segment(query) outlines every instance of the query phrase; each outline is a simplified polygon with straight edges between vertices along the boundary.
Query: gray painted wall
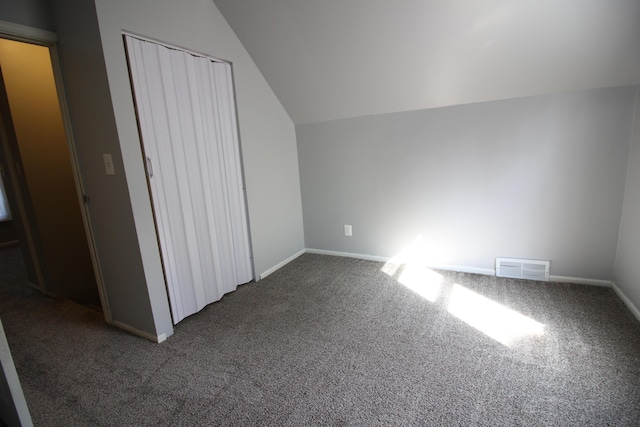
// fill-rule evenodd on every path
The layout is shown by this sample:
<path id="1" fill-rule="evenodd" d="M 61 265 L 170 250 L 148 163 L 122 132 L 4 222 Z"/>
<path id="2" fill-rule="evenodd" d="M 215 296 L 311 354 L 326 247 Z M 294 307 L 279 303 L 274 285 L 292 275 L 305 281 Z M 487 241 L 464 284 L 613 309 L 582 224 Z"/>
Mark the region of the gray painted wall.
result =
<path id="1" fill-rule="evenodd" d="M 615 273 L 615 281 L 619 289 L 626 295 L 636 308 L 640 310 L 640 86 L 637 86 L 637 92 L 634 131 L 632 139 L 632 144 L 629 156 L 624 203 L 621 222 Z"/>
<path id="2" fill-rule="evenodd" d="M 10 22 L 47 30 L 57 30 L 59 40 L 58 49 L 76 144 L 81 163 L 85 188 L 92 198 L 91 216 L 110 307 L 115 320 L 153 335 L 159 330 L 172 334 L 172 324 L 156 329 L 151 309 L 130 211 L 127 200 L 126 185 L 123 176 L 105 180 L 97 171 L 103 170 L 102 164 L 96 161 L 95 154 L 117 149 L 117 141 L 104 70 L 104 62 L 97 30 L 94 4 L 84 1 L 63 1 L 12 0 L 1 4 L 0 19 Z"/>
<path id="3" fill-rule="evenodd" d="M 492 270 L 495 257 L 504 256 L 551 260 L 551 274 L 598 279 L 612 279 L 622 204 L 635 92 L 632 86 L 524 98 L 436 109 L 373 116 L 297 126 L 306 248 L 392 257 L 421 238 L 421 255 L 432 264 Z M 353 224 L 353 237 L 343 237 L 343 224 Z"/>
<path id="4" fill-rule="evenodd" d="M 76 144 L 81 163 L 82 175 L 87 192 L 92 198 L 91 217 L 97 247 L 112 315 L 115 320 L 152 335 L 164 333 L 172 334 L 172 322 L 155 321 L 148 293 L 124 175 L 109 177 L 103 175 L 102 153 L 115 152 L 119 150 L 112 109 L 105 72 L 94 4 L 80 0 L 45 1 L 41 0 L 12 0 L 1 4 L 0 19 L 45 30 L 56 30 L 59 38 L 58 49 Z M 168 319 L 169 308 L 165 297 L 164 304 Z"/>
<path id="5" fill-rule="evenodd" d="M 114 320 L 155 336 L 164 333 L 170 336 L 173 331 L 166 294 L 163 301 L 152 301 L 147 288 L 148 281 L 157 287 L 163 286 L 162 276 L 149 277 L 143 266 L 129 192 L 120 153 L 119 135 L 116 128 L 94 4 L 83 0 L 55 0 L 54 5 L 58 31 L 59 43 L 58 47 L 75 140 L 80 161 L 85 189 L 91 200 L 89 209 L 94 235 L 110 308 Z M 102 153 L 112 153 L 116 174 L 110 177 L 105 174 Z"/>
<path id="6" fill-rule="evenodd" d="M 114 320 L 155 336 L 173 331 L 145 177 L 122 38 L 122 29 L 231 61 L 234 68 L 246 181 L 249 216 L 256 274 L 260 274 L 304 248 L 297 148 L 293 123 L 227 23 L 210 0 L 170 1 L 110 1 L 54 0 L 52 4 L 59 41 L 59 53 L 85 190 L 91 198 L 90 214 L 109 304 Z M 49 16 L 46 4 L 41 8 L 33 7 L 33 19 L 20 19 L 18 23 L 49 29 L 51 25 L 42 25 L 38 18 L 43 11 Z M 116 176 L 105 176 L 102 153 L 112 153 Z M 0 19 L 11 21 L 13 16 L 4 15 L 0 8 Z"/>
<path id="7" fill-rule="evenodd" d="M 55 31 L 56 27 L 53 17 L 51 5 L 49 0 L 2 0 L 0 3 L 0 20 L 6 21 L 19 24 L 50 31 Z"/>
<path id="8" fill-rule="evenodd" d="M 245 173 L 249 216 L 256 274 L 263 272 L 304 248 L 304 243 L 295 127 L 284 109 L 235 35 L 211 0 L 194 0 L 177 2 L 172 0 L 97 0 L 96 7 L 123 163 L 135 219 L 136 229 L 151 295 L 166 299 L 155 232 L 151 218 L 151 209 L 135 116 L 122 36 L 124 30 L 233 62 L 240 133 Z"/>

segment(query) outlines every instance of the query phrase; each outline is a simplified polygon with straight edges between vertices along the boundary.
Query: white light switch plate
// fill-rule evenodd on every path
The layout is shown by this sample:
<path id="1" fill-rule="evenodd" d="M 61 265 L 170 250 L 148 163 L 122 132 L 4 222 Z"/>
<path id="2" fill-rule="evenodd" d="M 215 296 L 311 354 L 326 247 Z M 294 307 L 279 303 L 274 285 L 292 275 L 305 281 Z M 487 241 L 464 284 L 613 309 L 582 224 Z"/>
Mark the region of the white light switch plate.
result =
<path id="1" fill-rule="evenodd" d="M 352 236 L 352 225 L 344 225 L 344 235 L 347 236 Z"/>
<path id="2" fill-rule="evenodd" d="M 115 175 L 115 171 L 113 162 L 111 154 L 103 154 L 105 169 L 107 175 Z"/>

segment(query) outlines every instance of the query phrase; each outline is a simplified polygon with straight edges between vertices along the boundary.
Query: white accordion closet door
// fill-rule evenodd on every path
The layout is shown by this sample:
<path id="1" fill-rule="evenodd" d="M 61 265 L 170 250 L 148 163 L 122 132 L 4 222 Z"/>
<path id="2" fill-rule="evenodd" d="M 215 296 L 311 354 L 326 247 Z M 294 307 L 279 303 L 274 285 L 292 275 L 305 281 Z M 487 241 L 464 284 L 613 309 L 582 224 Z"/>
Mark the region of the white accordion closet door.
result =
<path id="1" fill-rule="evenodd" d="M 249 237 L 231 72 L 229 64 L 125 35 L 129 65 L 158 236 L 174 324 L 220 298 L 253 278 Z"/>

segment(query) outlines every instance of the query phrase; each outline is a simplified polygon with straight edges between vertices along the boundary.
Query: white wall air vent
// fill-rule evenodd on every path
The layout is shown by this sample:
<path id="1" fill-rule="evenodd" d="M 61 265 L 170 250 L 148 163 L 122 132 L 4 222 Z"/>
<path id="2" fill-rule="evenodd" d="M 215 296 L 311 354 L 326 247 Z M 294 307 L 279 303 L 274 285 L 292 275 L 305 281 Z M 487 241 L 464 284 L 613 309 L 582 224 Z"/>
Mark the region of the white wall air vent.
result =
<path id="1" fill-rule="evenodd" d="M 500 277 L 517 278 L 533 280 L 545 281 L 549 280 L 550 261 L 529 260 L 525 259 L 505 258 L 496 258 L 496 276 Z"/>

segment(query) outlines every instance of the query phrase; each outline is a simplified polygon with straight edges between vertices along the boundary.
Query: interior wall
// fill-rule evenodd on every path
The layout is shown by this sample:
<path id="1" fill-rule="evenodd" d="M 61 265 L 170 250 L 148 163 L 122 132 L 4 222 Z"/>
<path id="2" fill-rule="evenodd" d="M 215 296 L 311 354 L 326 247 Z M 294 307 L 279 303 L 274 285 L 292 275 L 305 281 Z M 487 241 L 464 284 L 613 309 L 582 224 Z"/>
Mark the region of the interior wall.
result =
<path id="1" fill-rule="evenodd" d="M 100 305 L 94 274 L 76 190 L 66 138 L 48 48 L 4 39 L 0 39 L 0 60 L 14 127 L 18 143 L 23 171 L 27 183 L 32 209 L 32 216 L 42 250 L 40 262 L 45 276 L 46 291 L 85 303 Z"/>
<path id="2" fill-rule="evenodd" d="M 430 264 L 489 271 L 494 268 L 495 257 L 501 256 L 551 260 L 551 275 L 612 280 L 624 185 L 635 91 L 633 87 L 620 87 L 357 118 L 297 126 L 306 248 L 390 257 L 411 246 Z M 343 224 L 353 225 L 353 237 L 343 236 Z"/>
<path id="3" fill-rule="evenodd" d="M 160 299 L 150 293 L 147 283 L 155 292 L 164 287 L 163 273 L 149 275 L 143 263 L 131 205 L 132 196 L 129 192 L 123 166 L 118 134 L 116 129 L 113 108 L 107 79 L 94 2 L 79 0 L 56 0 L 52 2 L 57 26 L 58 50 L 75 142 L 81 168 L 81 174 L 86 193 L 90 197 L 89 210 L 92 228 L 108 303 L 114 323 L 147 334 L 149 338 L 173 334 L 173 329 L 166 294 Z M 106 175 L 103 159 L 105 153 L 113 154 L 115 175 Z M 152 221 L 150 214 L 145 220 L 151 225 Z"/>
<path id="4" fill-rule="evenodd" d="M 0 20 L 22 25 L 33 27 L 49 31 L 55 31 L 56 27 L 51 8 L 50 0 L 2 0 L 0 3 Z"/>
<path id="5" fill-rule="evenodd" d="M 173 330 L 141 152 L 122 34 L 126 30 L 233 62 L 242 151 L 243 155 L 255 269 L 258 274 L 304 248 L 295 130 L 292 122 L 231 29 L 210 0 L 170 1 L 98 1 L 94 4 L 80 0 L 54 0 L 54 6 L 61 62 L 74 132 L 87 193 L 91 197 L 90 210 L 105 285 L 114 320 L 155 336 L 170 335 Z M 116 174 L 105 176 L 102 153 L 112 153 Z"/>
<path id="6" fill-rule="evenodd" d="M 56 28 L 50 6 L 49 0 L 5 0 L 0 3 L 0 20 L 12 24 L 19 24 L 42 30 L 52 31 Z M 26 265 L 30 281 L 34 284 L 38 282 L 37 278 L 36 269 L 31 259 L 25 256 Z M 18 221 L 14 218 L 14 225 L 16 225 L 16 231 L 19 236 L 22 232 L 17 223 Z M 27 254 L 28 250 L 23 246 L 23 253 Z"/>
<path id="7" fill-rule="evenodd" d="M 107 71 L 121 148 L 123 165 L 125 171 L 145 266 L 154 270 L 159 281 L 161 273 L 156 239 L 151 217 L 150 201 L 146 182 L 122 35 L 123 30 L 229 61 L 233 66 L 237 103 L 240 137 L 243 157 L 251 237 L 253 249 L 255 273 L 260 274 L 304 248 L 301 202 L 295 129 L 292 121 L 238 39 L 211 0 L 193 0 L 177 2 L 170 0 L 142 0 L 134 2 L 123 0 L 97 0 L 96 6 Z"/>
<path id="8" fill-rule="evenodd" d="M 639 261 L 640 247 L 640 85 L 636 89 L 636 96 L 634 130 L 632 137 L 626 181 L 625 193 L 619 237 L 615 274 L 615 282 L 618 287 L 638 310 L 640 310 L 640 265 Z"/>

